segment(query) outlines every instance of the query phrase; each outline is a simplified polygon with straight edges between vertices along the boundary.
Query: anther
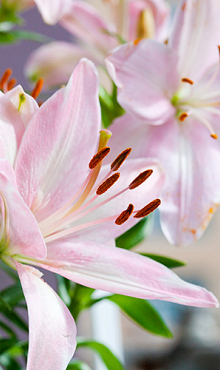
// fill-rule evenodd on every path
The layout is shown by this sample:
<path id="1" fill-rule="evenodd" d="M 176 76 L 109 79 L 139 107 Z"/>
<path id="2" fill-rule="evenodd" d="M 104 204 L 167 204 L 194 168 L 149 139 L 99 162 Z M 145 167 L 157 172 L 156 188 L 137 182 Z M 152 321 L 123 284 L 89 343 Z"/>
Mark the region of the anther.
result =
<path id="1" fill-rule="evenodd" d="M 97 195 L 101 195 L 107 191 L 107 190 L 113 186 L 115 182 L 119 179 L 120 175 L 121 174 L 117 172 L 117 173 L 114 174 L 108 178 L 100 185 L 96 191 L 96 192 Z"/>
<path id="2" fill-rule="evenodd" d="M 185 112 L 184 112 L 180 114 L 179 119 L 182 123 L 188 116 L 189 115 Z"/>
<path id="3" fill-rule="evenodd" d="M 211 134 L 211 136 L 212 138 L 217 140 L 218 138 L 217 134 Z"/>
<path id="4" fill-rule="evenodd" d="M 145 181 L 146 181 L 147 177 L 148 179 L 149 177 L 153 172 L 153 171 L 154 170 L 151 169 L 147 170 L 141 173 L 132 181 L 128 187 L 130 190 L 134 189 L 139 186 Z"/>
<path id="5" fill-rule="evenodd" d="M 126 159 L 131 152 L 132 149 L 130 148 L 126 148 L 128 149 L 125 149 L 122 153 L 118 155 L 116 159 L 112 162 L 111 166 L 111 170 L 113 171 L 117 171 L 119 169 L 122 164 Z"/>
<path id="6" fill-rule="evenodd" d="M 90 169 L 94 169 L 108 154 L 110 152 L 110 148 L 109 147 L 105 147 L 103 148 L 94 155 L 92 159 L 91 159 L 89 163 L 89 167 Z"/>
<path id="7" fill-rule="evenodd" d="M 188 78 L 182 78 L 182 82 L 186 82 L 192 85 L 193 85 L 194 82 L 190 79 Z"/>
<path id="8" fill-rule="evenodd" d="M 161 203 L 161 200 L 159 199 L 155 199 L 140 210 L 132 217 L 137 218 L 142 218 L 146 216 L 152 212 L 157 208 L 158 208 Z"/>
<path id="9" fill-rule="evenodd" d="M 43 85 L 43 80 L 41 77 L 37 82 L 35 87 L 31 93 L 30 95 L 35 99 L 38 97 L 42 89 Z"/>
<path id="10" fill-rule="evenodd" d="M 134 209 L 134 208 L 133 204 L 129 204 L 129 205 L 126 210 L 125 210 L 119 215 L 115 221 L 116 226 L 117 225 L 121 225 L 127 221 L 131 215 Z"/>
<path id="11" fill-rule="evenodd" d="M 9 80 L 7 87 L 8 91 L 9 91 L 14 87 L 17 82 L 17 79 L 15 78 L 13 78 Z"/>
<path id="12" fill-rule="evenodd" d="M 12 70 L 10 68 L 6 69 L 6 70 L 2 76 L 1 80 L 0 81 L 0 89 L 3 90 L 4 88 L 4 86 L 8 81 L 12 73 Z"/>

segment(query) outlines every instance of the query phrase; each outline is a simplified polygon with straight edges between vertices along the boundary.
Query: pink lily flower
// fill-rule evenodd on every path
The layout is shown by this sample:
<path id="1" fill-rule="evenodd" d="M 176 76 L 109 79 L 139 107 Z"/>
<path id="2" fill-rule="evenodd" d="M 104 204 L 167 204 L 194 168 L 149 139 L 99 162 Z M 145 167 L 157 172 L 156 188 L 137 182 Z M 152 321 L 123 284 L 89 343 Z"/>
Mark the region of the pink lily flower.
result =
<path id="1" fill-rule="evenodd" d="M 220 8 L 215 0 L 185 0 L 180 3 L 174 22 L 168 45 L 163 45 L 151 40 L 145 40 L 124 45 L 119 47 L 109 54 L 106 60 L 106 64 L 111 77 L 118 87 L 118 101 L 129 114 L 117 120 L 111 128 L 114 135 L 112 145 L 120 150 L 120 145 L 132 145 L 134 154 L 139 157 L 151 156 L 159 159 L 163 165 L 167 174 L 167 178 L 162 197 L 162 205 L 160 209 L 162 230 L 170 243 L 185 245 L 195 241 L 202 235 L 219 203 L 220 195 L 220 155 L 216 132 L 220 113 L 219 64 L 219 55 L 218 46 L 220 38 Z"/>
<path id="2" fill-rule="evenodd" d="M 76 331 L 73 319 L 64 304 L 48 285 L 42 281 L 39 271 L 29 265 L 40 267 L 59 274 L 85 286 L 141 298 L 166 300 L 183 304 L 204 307 L 217 307 L 218 303 L 214 295 L 203 288 L 183 281 L 175 273 L 158 263 L 135 253 L 114 247 L 114 238 L 124 232 L 159 204 L 157 197 L 164 183 L 164 175 L 157 161 L 146 159 L 126 160 L 120 168 L 120 179 L 118 169 L 131 150 L 126 150 L 113 161 L 109 170 L 109 165 L 102 165 L 102 161 L 109 151 L 106 144 L 110 136 L 110 131 L 100 131 L 100 114 L 97 73 L 92 62 L 84 59 L 78 65 L 65 88 L 60 89 L 37 110 L 25 129 L 18 150 L 14 150 L 10 158 L 4 159 L 7 151 L 9 139 L 16 141 L 18 137 L 12 130 L 7 133 L 0 124 L 2 154 L 0 162 L 0 189 L 1 199 L 0 250 L 1 259 L 12 267 L 17 268 L 28 307 L 30 330 L 28 362 L 27 370 L 38 370 L 44 360 L 43 370 L 65 369 L 74 351 Z M 24 124 L 22 120 L 8 123 L 20 133 L 19 126 Z M 99 141 L 99 147 L 96 155 L 97 145 Z"/>
<path id="3" fill-rule="evenodd" d="M 49 44 L 41 46 L 32 53 L 28 60 L 25 68 L 27 76 L 32 80 L 38 79 L 41 76 L 44 80 L 44 89 L 67 82 L 72 70 L 78 62 L 81 57 L 91 58 L 96 65 L 103 65 L 103 59 L 106 54 L 115 47 L 120 44 L 122 40 L 134 40 L 137 38 L 153 38 L 164 41 L 168 34 L 169 8 L 164 0 L 118 0 L 116 1 L 104 1 L 102 8 L 98 10 L 96 6 L 92 5 L 85 1 L 73 1 L 68 11 L 60 20 L 60 24 L 77 39 L 77 45 L 66 42 L 53 42 Z M 101 4 L 99 2 L 99 9 Z"/>

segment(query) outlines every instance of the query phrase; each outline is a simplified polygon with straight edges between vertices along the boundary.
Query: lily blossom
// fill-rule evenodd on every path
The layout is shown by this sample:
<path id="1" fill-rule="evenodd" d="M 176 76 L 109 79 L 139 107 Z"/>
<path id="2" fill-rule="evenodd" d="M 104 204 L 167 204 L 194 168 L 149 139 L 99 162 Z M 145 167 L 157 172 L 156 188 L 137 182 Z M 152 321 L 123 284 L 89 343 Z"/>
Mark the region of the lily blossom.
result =
<path id="1" fill-rule="evenodd" d="M 48 88 L 66 82 L 71 73 L 70 72 L 75 66 L 80 58 L 84 56 L 92 59 L 95 64 L 99 66 L 104 64 L 103 58 L 106 54 L 124 40 L 129 41 L 138 38 L 154 38 L 164 42 L 168 34 L 169 12 L 169 8 L 167 4 L 164 0 L 129 0 L 105 1 L 101 4 L 96 2 L 93 5 L 85 1 L 78 1 L 74 0 L 68 10 L 60 20 L 60 25 L 72 34 L 76 40 L 77 45 L 66 42 L 54 42 L 40 47 L 33 52 L 30 56 L 25 67 L 26 75 L 32 80 L 36 80 L 41 76 L 44 80 L 44 88 Z"/>
<path id="2" fill-rule="evenodd" d="M 158 158 L 164 166 L 167 174 L 167 178 L 162 197 L 162 205 L 160 209 L 162 229 L 169 242 L 176 244 L 188 244 L 197 240 L 202 235 L 219 203 L 220 195 L 220 154 L 216 131 L 218 126 L 220 112 L 219 61 L 220 22 L 219 24 L 220 9 L 215 0 L 183 0 L 179 5 L 167 46 L 150 40 L 137 41 L 119 47 L 109 54 L 106 60 L 106 64 L 111 77 L 118 87 L 118 101 L 129 114 L 115 121 L 111 129 L 117 142 L 117 136 L 124 140 L 113 144 L 114 148 L 120 145 L 132 145 L 134 154 L 139 157 L 152 156 Z"/>
<path id="3" fill-rule="evenodd" d="M 97 73 L 92 63 L 84 58 L 78 65 L 66 86 L 58 91 L 36 111 L 26 128 L 13 163 L 3 157 L 0 161 L 0 192 L 1 196 L 0 253 L 1 259 L 12 267 L 17 268 L 27 302 L 30 325 L 30 341 L 28 359 L 28 370 L 38 370 L 40 364 L 46 370 L 55 369 L 64 370 L 75 349 L 75 324 L 67 309 L 50 287 L 41 280 L 40 272 L 34 267 L 42 267 L 47 270 L 52 271 L 85 286 L 141 298 L 165 300 L 187 305 L 206 307 L 217 307 L 218 303 L 214 295 L 203 288 L 183 281 L 173 272 L 159 263 L 133 252 L 114 247 L 114 239 L 136 223 L 139 219 L 155 209 L 160 203 L 158 197 L 164 183 L 164 174 L 157 161 L 148 159 L 126 159 L 132 149 L 126 148 L 110 165 L 101 165 L 110 148 L 106 146 L 111 133 L 103 129 L 99 134 L 101 120 L 98 93 L 98 82 Z M 4 154 L 7 150 L 6 133 L 0 138 Z"/>

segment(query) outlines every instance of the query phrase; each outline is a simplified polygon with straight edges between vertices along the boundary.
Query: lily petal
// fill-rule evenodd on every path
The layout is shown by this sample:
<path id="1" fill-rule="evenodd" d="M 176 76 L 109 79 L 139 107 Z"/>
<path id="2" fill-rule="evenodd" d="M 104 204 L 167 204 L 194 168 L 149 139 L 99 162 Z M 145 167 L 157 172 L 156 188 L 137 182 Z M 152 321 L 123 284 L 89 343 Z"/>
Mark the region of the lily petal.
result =
<path id="1" fill-rule="evenodd" d="M 34 0 L 45 22 L 51 25 L 52 25 L 58 22 L 63 15 L 69 10 L 71 4 L 71 0 Z"/>
<path id="2" fill-rule="evenodd" d="M 169 42 L 169 45 L 173 48 L 177 50 L 179 57 L 178 68 L 181 74 L 181 77 L 186 77 L 191 79 L 196 82 L 208 68 L 214 63 L 219 64 L 219 55 L 218 46 L 220 42 L 219 33 L 220 35 L 220 7 L 216 4 L 216 0 L 204 0 L 200 1 L 194 0 L 183 0 L 179 5 L 174 22 Z"/>
<path id="3" fill-rule="evenodd" d="M 23 121 L 25 128 L 28 124 L 31 119 L 35 113 L 39 108 L 39 107 L 35 99 L 33 98 L 28 94 L 24 92 L 23 88 L 19 85 L 16 86 L 16 87 L 6 93 L 5 96 L 12 102 L 15 107 L 19 112 Z"/>
<path id="4" fill-rule="evenodd" d="M 61 20 L 60 24 L 75 36 L 76 36 L 81 40 L 85 41 L 91 45 L 95 46 L 105 54 L 108 52 L 106 51 L 113 49 L 118 43 L 116 37 L 109 36 L 107 33 L 116 33 L 116 29 L 112 24 L 108 24 L 101 15 L 97 12 L 95 8 L 89 4 L 83 1 L 73 1 L 71 7 L 66 15 Z"/>
<path id="5" fill-rule="evenodd" d="M 45 370 L 65 370 L 74 353 L 76 346 L 76 327 L 72 316 L 64 303 L 51 287 L 40 278 L 38 276 L 39 271 L 32 268 L 26 267 L 19 263 L 15 262 L 28 308 L 29 324 L 29 345 L 27 365 L 27 370 L 38 370 L 41 368 Z"/>
<path id="6" fill-rule="evenodd" d="M 98 96 L 98 83 L 97 74 L 93 63 L 83 58 L 78 65 L 71 77 L 67 86 L 56 93 L 40 107 L 29 124 L 24 136 L 17 159 L 15 168 L 17 177 L 18 187 L 25 201 L 34 213 L 38 220 L 47 216 L 61 207 L 66 201 L 70 199 L 86 177 L 88 169 L 88 164 L 97 149 L 98 138 L 100 126 L 100 110 Z"/>
<path id="7" fill-rule="evenodd" d="M 68 81 L 72 72 L 81 58 L 84 57 L 91 59 L 96 62 L 98 62 L 97 56 L 96 58 L 93 52 L 87 51 L 83 48 L 77 45 L 67 42 L 57 41 L 41 46 L 32 52 L 30 56 L 27 61 L 25 68 L 25 72 L 27 76 L 30 80 L 37 80 L 42 77 L 44 81 L 43 89 L 46 89 L 57 86 L 60 86 Z"/>
<path id="8" fill-rule="evenodd" d="M 148 123 L 157 125 L 161 124 L 175 113 L 175 109 L 171 102 L 172 97 L 179 84 L 179 77 L 176 69 L 177 59 L 176 53 L 165 45 L 160 44 L 152 40 L 143 40 L 136 43 L 128 43 L 117 48 L 106 57 L 106 65 L 109 73 L 114 82 L 119 88 L 118 97 L 118 101 L 127 112 Z"/>
<path id="9" fill-rule="evenodd" d="M 160 126 L 150 126 L 139 123 L 131 116 L 126 115 L 116 120 L 111 127 L 113 135 L 112 134 L 111 144 L 113 148 L 118 144 L 118 140 L 114 144 L 114 139 L 121 129 L 127 128 L 126 145 L 133 145 L 133 150 L 131 155 L 145 157 L 157 157 L 164 169 L 166 175 L 166 180 L 163 192 L 161 196 L 162 203 L 159 208 L 161 216 L 161 225 L 164 233 L 170 243 L 180 245 L 187 245 L 199 239 L 210 221 L 219 202 L 220 194 L 219 184 L 220 182 L 220 152 L 218 143 L 210 135 L 207 129 L 197 121 L 191 117 L 187 118 L 182 125 L 174 119 Z M 138 130 L 138 140 L 135 140 L 137 133 Z"/>
<path id="10" fill-rule="evenodd" d="M 15 175 L 11 166 L 7 161 L 0 161 L 0 193 L 3 200 L 5 209 L 4 212 L 6 219 L 5 243 L 9 244 L 7 248 L 8 253 L 12 255 L 15 254 L 22 254 L 38 258 L 45 258 L 46 254 L 46 247 L 36 220 L 32 213 L 24 202 L 20 194 L 15 186 Z"/>
<path id="11" fill-rule="evenodd" d="M 130 251 L 89 242 L 77 243 L 73 243 L 68 241 L 58 242 L 48 244 L 48 258 L 42 263 L 35 263 L 48 270 L 59 274 L 82 285 L 115 293 L 147 299 L 159 299 L 187 305 L 202 307 L 217 307 L 218 303 L 214 295 L 203 288 L 183 281 L 171 270 L 149 258 L 144 257 Z"/>
<path id="12" fill-rule="evenodd" d="M 1 142 L 0 149 L 0 158 L 5 158 L 13 165 L 16 155 L 19 146 L 25 129 L 24 124 L 18 111 L 8 97 L 4 94 L 0 94 L 0 138 Z"/>

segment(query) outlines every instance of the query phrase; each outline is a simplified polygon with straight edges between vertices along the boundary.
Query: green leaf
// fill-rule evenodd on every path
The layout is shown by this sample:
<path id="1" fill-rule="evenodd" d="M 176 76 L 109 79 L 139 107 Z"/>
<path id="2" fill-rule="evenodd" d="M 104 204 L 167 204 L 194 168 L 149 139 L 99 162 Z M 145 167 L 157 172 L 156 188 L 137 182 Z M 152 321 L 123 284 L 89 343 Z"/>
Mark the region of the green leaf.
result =
<path id="1" fill-rule="evenodd" d="M 142 299 L 124 296 L 115 294 L 106 298 L 117 304 L 122 310 L 124 312 L 134 321 L 143 328 L 148 331 L 154 334 L 169 338 L 171 338 L 172 334 L 166 325 L 164 321 L 154 307 L 147 301 Z"/>
<path id="2" fill-rule="evenodd" d="M 12 43 L 16 43 L 21 40 L 29 40 L 43 43 L 47 42 L 52 40 L 51 39 L 41 34 L 33 32 L 20 30 L 14 30 L 12 31 L 5 32 L 1 31 L 0 34 L 0 43 L 5 44 Z"/>
<path id="3" fill-rule="evenodd" d="M 28 331 L 28 327 L 27 325 L 19 315 L 14 311 L 12 309 L 8 303 L 3 300 L 1 296 L 0 297 L 0 310 L 1 314 L 5 316 L 6 318 L 12 322 L 21 329 L 27 332 Z"/>
<path id="4" fill-rule="evenodd" d="M 113 85 L 113 90 L 112 95 L 109 95 L 105 89 L 101 86 L 100 85 L 99 94 L 100 103 L 101 107 L 102 121 L 105 128 L 109 127 L 113 120 L 118 117 L 124 114 L 125 112 L 123 108 L 118 104 L 117 99 L 117 89 L 115 85 Z"/>
<path id="5" fill-rule="evenodd" d="M 1 354 L 8 350 L 12 347 L 17 343 L 17 341 L 16 337 L 15 337 L 8 339 L 9 338 L 5 339 L 0 339 L 0 354 Z"/>
<path id="6" fill-rule="evenodd" d="M 115 355 L 104 345 L 100 343 L 93 340 L 85 340 L 81 338 L 77 338 L 77 348 L 84 347 L 86 347 L 96 352 L 100 357 L 106 366 L 108 370 L 124 370 L 124 369 L 122 365 Z"/>
<path id="7" fill-rule="evenodd" d="M 186 264 L 185 262 L 178 260 L 170 258 L 165 256 L 157 255 L 149 253 L 139 253 L 139 254 L 152 259 L 164 265 L 169 268 L 173 268 L 185 266 Z"/>
<path id="8" fill-rule="evenodd" d="M 135 246 L 141 242 L 147 237 L 149 236 L 152 230 L 153 220 L 153 215 L 149 215 L 141 220 L 137 224 L 120 236 L 120 237 L 116 238 L 116 246 L 125 249 L 131 249 Z"/>
<path id="9" fill-rule="evenodd" d="M 1 364 L 6 368 L 4 369 L 11 370 L 21 370 L 22 368 L 21 366 L 16 360 L 9 357 L 5 354 L 1 356 L 0 357 L 0 364 Z M 0 368 L 1 369 L 2 369 L 4 368 Z"/>
<path id="10" fill-rule="evenodd" d="M 9 305 L 11 307 L 17 306 L 19 302 L 24 301 L 24 297 L 20 282 L 18 282 L 18 283 L 7 288 L 1 292 L 1 299 L 3 299 L 5 303 Z"/>
<path id="11" fill-rule="evenodd" d="M 92 370 L 85 362 L 74 360 L 76 361 L 72 361 L 71 364 L 68 365 L 67 370 Z"/>

